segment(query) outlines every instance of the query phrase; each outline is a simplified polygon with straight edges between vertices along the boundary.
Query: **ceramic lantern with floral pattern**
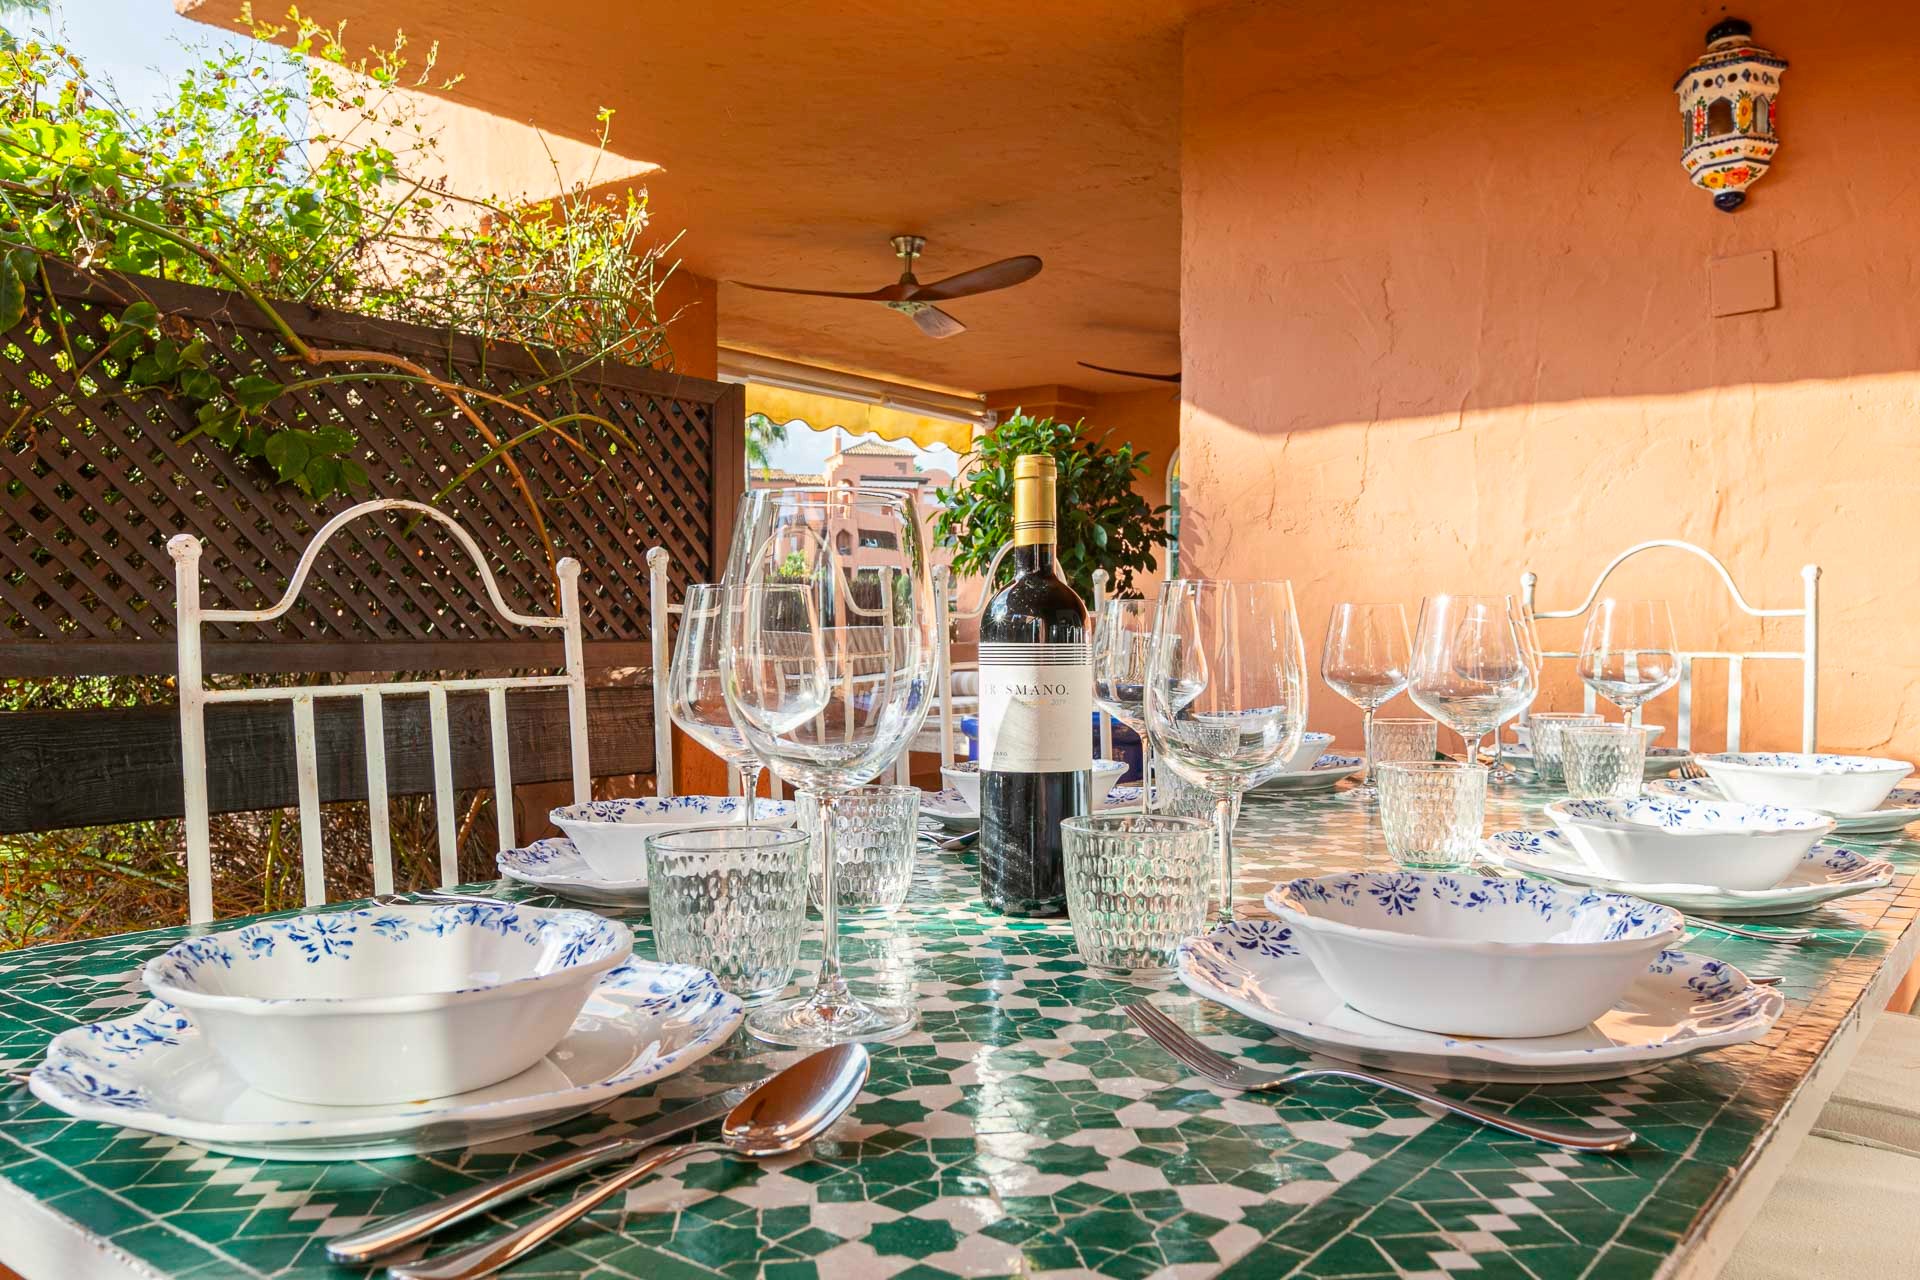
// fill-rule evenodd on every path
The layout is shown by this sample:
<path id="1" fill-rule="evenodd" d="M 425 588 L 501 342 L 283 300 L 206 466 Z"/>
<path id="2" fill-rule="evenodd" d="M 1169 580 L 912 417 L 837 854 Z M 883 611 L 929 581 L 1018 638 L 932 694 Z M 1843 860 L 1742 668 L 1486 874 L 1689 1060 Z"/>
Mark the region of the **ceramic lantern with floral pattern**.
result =
<path id="1" fill-rule="evenodd" d="M 1683 121 L 1683 165 L 1695 184 L 1713 194 L 1715 206 L 1729 213 L 1744 204 L 1747 188 L 1765 174 L 1777 149 L 1778 97 L 1785 60 L 1752 42 L 1750 23 L 1730 17 L 1706 32 L 1707 49 L 1682 75 L 1674 85 Z"/>

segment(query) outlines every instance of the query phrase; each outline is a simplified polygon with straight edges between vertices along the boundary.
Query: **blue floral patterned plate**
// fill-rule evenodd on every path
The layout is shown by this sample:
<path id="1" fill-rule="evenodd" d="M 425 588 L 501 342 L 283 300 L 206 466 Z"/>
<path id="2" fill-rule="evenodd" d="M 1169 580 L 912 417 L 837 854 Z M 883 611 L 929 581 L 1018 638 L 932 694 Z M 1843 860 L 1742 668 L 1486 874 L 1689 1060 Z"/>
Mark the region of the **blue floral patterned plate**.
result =
<path id="1" fill-rule="evenodd" d="M 1312 766 L 1306 769 L 1281 773 L 1261 781 L 1250 790 L 1257 794 L 1310 794 L 1332 790 L 1343 780 L 1361 771 L 1364 767 L 1364 757 L 1329 753 L 1318 757 Z"/>
<path id="2" fill-rule="evenodd" d="M 599 875 L 581 856 L 570 840 L 562 836 L 538 840 L 525 848 L 505 850 L 496 855 L 496 865 L 504 877 L 574 901 L 597 906 L 630 907 L 646 904 L 649 900 L 646 880 L 611 880 Z"/>
<path id="3" fill-rule="evenodd" d="M 591 1109 L 614 1097 L 681 1072 L 727 1040 L 742 1020 L 742 1003 L 704 969 L 633 960 L 603 977 L 570 1031 L 547 1057 L 525 1072 L 484 1089 L 419 1103 L 366 1106 L 323 1106 L 290 1102 L 251 1089 L 209 1046 L 188 1012 L 156 999 L 129 1017 L 74 1028 L 56 1037 L 30 1079 L 31 1092 L 42 1101 L 76 1118 L 182 1138 L 208 1150 L 258 1159 L 293 1160 L 359 1160 L 459 1148 L 527 1132 Z"/>
<path id="4" fill-rule="evenodd" d="M 1756 987 L 1733 965 L 1694 953 L 1664 950 L 1610 1011 L 1580 1031 L 1549 1037 L 1467 1039 L 1408 1029 L 1372 1019 L 1343 1004 L 1295 945 L 1289 927 L 1277 920 L 1252 920 L 1226 925 L 1182 945 L 1177 963 L 1180 979 L 1191 990 L 1271 1028 L 1291 1044 L 1325 1056 L 1370 1067 L 1454 1080 L 1529 1083 L 1607 1079 L 1639 1072 L 1676 1057 L 1761 1038 L 1784 1010 L 1784 996 L 1772 988 Z"/>
<path id="5" fill-rule="evenodd" d="M 1820 904 L 1890 885 L 1896 870 L 1891 863 L 1833 845 L 1815 844 L 1780 884 L 1761 890 L 1729 890 L 1706 885 L 1632 883 L 1602 876 L 1588 868 L 1577 850 L 1556 830 L 1517 830 L 1497 833 L 1488 840 L 1489 859 L 1503 869 L 1527 876 L 1540 875 L 1573 884 L 1629 894 L 1689 912 L 1729 916 L 1759 917 L 1803 912 Z"/>

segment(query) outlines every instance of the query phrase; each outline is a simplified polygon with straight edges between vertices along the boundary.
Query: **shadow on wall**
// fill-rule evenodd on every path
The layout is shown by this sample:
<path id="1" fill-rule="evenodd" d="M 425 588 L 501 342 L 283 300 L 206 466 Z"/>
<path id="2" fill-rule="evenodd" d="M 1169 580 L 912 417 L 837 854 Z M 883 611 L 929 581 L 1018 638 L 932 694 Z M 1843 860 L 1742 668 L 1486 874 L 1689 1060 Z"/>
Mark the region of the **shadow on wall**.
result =
<path id="1" fill-rule="evenodd" d="M 1737 214 L 1720 213 L 1681 171 L 1673 80 L 1698 51 L 1711 14 L 1657 0 L 1609 0 L 1568 11 L 1516 1 L 1367 10 L 1321 0 L 1282 8 L 1240 6 L 1199 14 L 1188 27 L 1183 125 L 1183 554 L 1198 573 L 1295 577 L 1311 633 L 1338 598 L 1417 599 L 1428 590 L 1515 590 L 1523 568 L 1541 571 L 1546 604 L 1570 604 L 1613 553 L 1646 537 L 1685 537 L 1720 554 L 1756 603 L 1795 604 L 1801 563 L 1825 568 L 1824 744 L 1920 753 L 1920 663 L 1905 640 L 1920 621 L 1920 563 L 1887 551 L 1920 540 L 1920 312 L 1913 170 L 1899 151 L 1920 124 L 1909 51 L 1920 46 L 1920 7 L 1889 3 L 1838 10 L 1770 1 L 1743 7 L 1758 40 L 1787 57 L 1779 161 Z M 1777 253 L 1778 309 L 1717 319 L 1709 317 L 1708 261 L 1768 249 Z M 1674 597 L 1677 614 L 1718 622 L 1731 616 L 1716 583 L 1663 563 L 1641 589 Z M 1797 697 L 1749 691 L 1748 741 L 1780 746 L 1797 737 Z"/>

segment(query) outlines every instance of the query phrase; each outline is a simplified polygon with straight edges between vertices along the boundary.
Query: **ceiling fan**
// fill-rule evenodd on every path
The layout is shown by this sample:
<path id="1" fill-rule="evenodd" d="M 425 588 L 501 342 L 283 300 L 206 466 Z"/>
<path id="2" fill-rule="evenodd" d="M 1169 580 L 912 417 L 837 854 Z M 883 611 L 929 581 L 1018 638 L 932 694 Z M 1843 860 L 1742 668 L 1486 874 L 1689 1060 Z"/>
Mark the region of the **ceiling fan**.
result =
<path id="1" fill-rule="evenodd" d="M 915 235 L 894 235 L 890 242 L 905 267 L 898 282 L 866 292 L 792 288 L 739 282 L 745 287 L 759 291 L 879 302 L 911 318 L 924 334 L 937 339 L 952 337 L 965 331 L 966 326 L 934 304 L 1011 287 L 1035 277 L 1044 265 L 1038 256 L 1025 255 L 1003 259 L 924 285 L 913 274 L 913 262 L 924 250 L 926 238 Z"/>
<path id="2" fill-rule="evenodd" d="M 1105 373 L 1160 382 L 1178 384 L 1181 380 L 1181 374 L 1177 372 L 1163 374 L 1115 368 L 1082 361 L 1075 362 L 1082 367 Z"/>

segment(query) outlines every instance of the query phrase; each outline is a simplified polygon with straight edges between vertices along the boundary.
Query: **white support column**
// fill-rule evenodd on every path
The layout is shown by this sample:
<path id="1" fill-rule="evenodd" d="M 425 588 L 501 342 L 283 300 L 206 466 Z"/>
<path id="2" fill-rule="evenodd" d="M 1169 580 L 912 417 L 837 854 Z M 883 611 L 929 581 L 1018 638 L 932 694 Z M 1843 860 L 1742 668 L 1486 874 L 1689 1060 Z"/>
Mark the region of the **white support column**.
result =
<path id="1" fill-rule="evenodd" d="M 455 796 L 453 787 L 446 689 L 437 683 L 428 686 L 432 761 L 435 787 L 435 808 L 440 858 L 440 887 L 452 887 L 458 883 L 457 835 L 454 811 Z"/>
<path id="2" fill-rule="evenodd" d="M 189 922 L 197 925 L 213 919 L 212 885 L 204 714 L 205 704 L 202 667 L 199 565 L 202 544 L 193 535 L 178 534 L 168 540 L 167 549 L 176 566 L 177 691 L 181 716 L 184 809 L 189 895 Z"/>
<path id="3" fill-rule="evenodd" d="M 305 904 L 311 908 L 325 903 L 324 859 L 317 766 L 317 749 L 313 695 L 303 694 L 292 698 L 292 710 L 301 836 L 303 883 Z"/>
<path id="4" fill-rule="evenodd" d="M 656 546 L 646 552 L 649 581 L 650 636 L 651 646 L 650 663 L 652 672 L 656 794 L 664 798 L 673 794 L 673 753 L 671 720 L 668 714 L 669 663 L 671 658 L 669 556 L 664 548 Z"/>
<path id="5" fill-rule="evenodd" d="M 505 687 L 495 687 L 488 690 L 491 747 L 496 805 L 496 833 L 501 851 L 515 846 L 514 804 Z"/>
<path id="6" fill-rule="evenodd" d="M 1803 607 L 1805 612 L 1803 622 L 1804 651 L 1803 684 L 1802 747 L 1803 752 L 1816 752 L 1819 686 L 1818 675 L 1819 634 L 1818 615 L 1819 580 L 1822 573 L 1818 565 L 1808 564 L 1801 571 L 1804 587 Z"/>
<path id="7" fill-rule="evenodd" d="M 1094 624 L 1096 629 L 1107 598 L 1108 571 L 1102 568 L 1095 570 L 1092 578 L 1094 593 Z M 1113 738 L 1112 717 L 1104 712 L 1097 712 L 1100 737 L 1100 760 L 1113 760 Z"/>
<path id="8" fill-rule="evenodd" d="M 568 681 L 570 749 L 574 804 L 582 804 L 591 799 L 591 782 L 584 668 L 584 648 L 579 596 L 580 563 L 571 556 L 561 558 L 556 567 L 560 590 L 564 656 Z"/>
<path id="9" fill-rule="evenodd" d="M 392 893 L 394 889 L 382 695 L 377 689 L 362 692 L 363 735 L 365 743 L 370 836 L 374 893 L 378 895 Z"/>
<path id="10" fill-rule="evenodd" d="M 1726 751 L 1733 752 L 1741 751 L 1742 706 L 1744 683 L 1744 659 L 1740 654 L 1729 655 L 1726 697 Z"/>
<path id="11" fill-rule="evenodd" d="M 932 572 L 936 626 L 936 684 L 940 700 L 939 765 L 945 766 L 954 760 L 953 737 L 955 729 L 952 689 L 952 629 L 951 606 L 952 572 L 950 565 L 938 565 Z"/>

